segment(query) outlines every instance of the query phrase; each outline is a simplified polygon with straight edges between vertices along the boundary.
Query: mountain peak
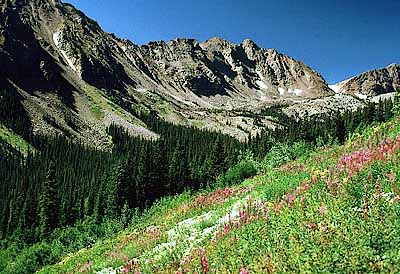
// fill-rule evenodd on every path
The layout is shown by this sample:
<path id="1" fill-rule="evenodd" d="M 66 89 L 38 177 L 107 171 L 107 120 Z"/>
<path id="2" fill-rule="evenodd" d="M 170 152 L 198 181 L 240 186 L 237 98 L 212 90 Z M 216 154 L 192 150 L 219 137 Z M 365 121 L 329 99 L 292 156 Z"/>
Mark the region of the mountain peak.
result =
<path id="1" fill-rule="evenodd" d="M 390 64 L 385 68 L 390 69 L 399 69 L 400 68 L 400 64 L 394 63 Z"/>
<path id="2" fill-rule="evenodd" d="M 245 48 L 249 48 L 257 50 L 260 48 L 253 40 L 249 39 L 245 39 L 242 43 L 241 45 Z"/>
<path id="3" fill-rule="evenodd" d="M 364 98 L 374 96 L 395 92 L 400 86 L 400 64 L 393 63 L 383 68 L 378 69 L 374 69 L 358 75 L 334 85 L 329 86 L 337 92 L 353 94 L 360 98 Z"/>
<path id="4" fill-rule="evenodd" d="M 235 45 L 229 41 L 219 37 L 213 37 L 201 43 L 202 48 L 214 50 L 219 50 L 223 48 L 229 48 Z"/>

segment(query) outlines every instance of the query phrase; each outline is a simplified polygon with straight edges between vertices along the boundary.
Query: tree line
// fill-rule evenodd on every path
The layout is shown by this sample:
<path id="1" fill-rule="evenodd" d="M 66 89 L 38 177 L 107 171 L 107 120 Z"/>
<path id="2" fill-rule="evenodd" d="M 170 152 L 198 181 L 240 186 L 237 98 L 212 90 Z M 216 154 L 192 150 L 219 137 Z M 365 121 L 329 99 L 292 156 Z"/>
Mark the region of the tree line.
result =
<path id="1" fill-rule="evenodd" d="M 302 140 L 315 145 L 326 144 L 336 142 L 343 143 L 347 135 L 353 132 L 363 125 L 387 120 L 393 116 L 393 101 L 387 100 L 368 104 L 365 108 L 352 112 L 319 114 L 302 119 L 278 113 L 282 126 L 272 129 L 266 128 L 255 136 L 250 136 L 246 142 L 240 142 L 234 138 L 220 133 L 172 124 L 163 120 L 153 113 L 139 116 L 149 128 L 160 135 L 158 139 L 148 139 L 132 136 L 123 128 L 112 125 L 107 130 L 113 141 L 113 150 L 108 152 L 92 148 L 82 143 L 69 140 L 62 136 L 52 137 L 33 136 L 27 129 L 26 118 L 1 113 L 0 121 L 30 141 L 36 151 L 23 155 L 17 151 L 10 153 L 10 148 L 4 142 L 0 142 L 0 209 L 0 240 L 14 234 L 25 238 L 26 243 L 33 242 L 47 237 L 55 228 L 71 225 L 86 218 L 90 218 L 97 222 L 130 216 L 132 211 L 143 210 L 161 197 L 179 193 L 186 189 L 195 190 L 214 184 L 217 178 L 237 162 L 239 154 L 250 150 L 257 159 L 261 159 L 278 143 L 292 143 Z M 19 100 L 10 99 L 13 103 L 17 112 Z"/>

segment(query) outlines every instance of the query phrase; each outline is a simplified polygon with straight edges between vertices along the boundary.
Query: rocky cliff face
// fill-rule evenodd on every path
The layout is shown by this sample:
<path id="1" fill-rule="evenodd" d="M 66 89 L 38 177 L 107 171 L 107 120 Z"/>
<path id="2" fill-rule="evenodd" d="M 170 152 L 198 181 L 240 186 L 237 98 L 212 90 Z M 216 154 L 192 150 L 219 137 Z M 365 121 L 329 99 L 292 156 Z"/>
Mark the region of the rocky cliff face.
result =
<path id="1" fill-rule="evenodd" d="M 144 46 L 136 47 L 127 42 L 123 48 L 128 55 L 139 58 L 159 85 L 173 93 L 192 93 L 192 97 L 208 97 L 207 101 L 212 104 L 216 103 L 210 98 L 217 95 L 226 96 L 228 102 L 230 98 L 251 97 L 257 100 L 269 101 L 273 98 L 294 96 L 308 98 L 323 96 L 331 93 L 322 77 L 304 64 L 275 51 L 260 48 L 252 41 L 246 40 L 239 46 L 219 38 L 213 38 L 202 43 L 191 39 L 178 39 L 167 42 L 154 42 Z"/>
<path id="2" fill-rule="evenodd" d="M 400 64 L 392 64 L 384 68 L 373 70 L 366 72 L 347 80 L 341 82 L 331 87 L 337 92 L 349 94 L 353 94 L 361 98 L 372 97 L 394 92 L 400 88 Z"/>
<path id="3" fill-rule="evenodd" d="M 146 129 L 144 124 L 131 113 L 154 111 L 167 120 L 187 125 L 219 130 L 240 137 L 244 137 L 259 130 L 264 126 L 274 126 L 268 117 L 261 117 L 261 124 L 255 125 L 245 112 L 257 113 L 273 104 L 284 104 L 296 107 L 305 100 L 332 98 L 334 93 L 319 74 L 303 63 L 270 49 L 261 48 L 249 39 L 237 45 L 216 37 L 201 43 L 192 39 L 178 39 L 167 42 L 159 41 L 140 46 L 103 31 L 98 24 L 70 5 L 56 0 L 3 0 L 1 5 L 0 30 L 0 87 L 22 94 L 24 99 L 23 104 L 34 125 L 34 130 L 39 133 L 62 132 L 72 136 L 92 139 L 100 144 L 109 142 L 105 129 L 111 123 L 121 124 L 136 134 L 155 136 Z M 346 107 L 346 96 L 343 96 L 342 107 Z"/>

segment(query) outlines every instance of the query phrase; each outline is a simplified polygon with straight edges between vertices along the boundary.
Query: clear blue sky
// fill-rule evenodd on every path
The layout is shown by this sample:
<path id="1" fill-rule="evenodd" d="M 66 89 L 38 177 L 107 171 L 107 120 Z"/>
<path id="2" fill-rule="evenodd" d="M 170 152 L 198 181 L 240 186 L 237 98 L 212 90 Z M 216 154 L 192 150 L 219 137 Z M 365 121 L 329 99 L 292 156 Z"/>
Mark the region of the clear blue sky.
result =
<path id="1" fill-rule="evenodd" d="M 370 69 L 386 66 L 391 63 L 400 63 L 400 0 L 234 0 L 66 0 L 97 21 L 105 31 L 114 33 L 121 38 L 126 38 L 137 44 L 144 44 L 150 41 L 174 39 L 178 37 L 187 38 L 195 38 L 201 42 L 215 35 L 239 44 L 246 38 L 254 40 L 260 47 L 275 48 L 279 51 L 304 62 L 322 74 L 329 83 L 334 83 Z"/>

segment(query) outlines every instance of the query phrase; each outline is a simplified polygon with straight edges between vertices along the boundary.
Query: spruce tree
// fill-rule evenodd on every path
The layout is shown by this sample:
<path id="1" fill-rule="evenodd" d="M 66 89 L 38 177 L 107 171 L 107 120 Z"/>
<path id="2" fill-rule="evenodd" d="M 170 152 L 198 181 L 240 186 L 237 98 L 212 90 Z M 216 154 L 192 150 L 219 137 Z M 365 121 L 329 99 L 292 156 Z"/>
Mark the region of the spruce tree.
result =
<path id="1" fill-rule="evenodd" d="M 118 188 L 121 172 L 121 168 L 120 164 L 116 164 L 118 165 L 114 166 L 112 172 L 110 176 L 107 184 L 106 195 L 105 199 L 106 199 L 105 217 L 109 219 L 113 219 L 118 215 L 117 210 L 118 212 Z"/>
<path id="2" fill-rule="evenodd" d="M 393 109 L 393 114 L 396 115 L 400 115 L 400 88 L 398 89 L 397 90 L 394 98 Z"/>
<path id="3" fill-rule="evenodd" d="M 169 175 L 171 182 L 171 186 L 173 186 L 174 190 L 179 191 L 183 189 L 184 187 L 184 183 L 186 172 L 185 172 L 187 165 L 186 155 L 185 154 L 183 150 L 183 147 L 180 142 L 178 142 L 173 153 L 169 168 Z"/>
<path id="4" fill-rule="evenodd" d="M 57 182 L 55 176 L 55 171 L 54 164 L 51 162 L 47 170 L 46 177 L 42 185 L 40 194 L 39 209 L 39 229 L 41 237 L 46 237 L 52 230 L 58 226 L 59 222 L 59 206 L 57 190 Z"/>
<path id="5" fill-rule="evenodd" d="M 104 173 L 100 180 L 99 187 L 97 191 L 96 198 L 93 211 L 94 219 L 97 222 L 101 222 L 104 216 L 104 213 L 106 205 L 106 190 L 108 179 L 108 174 Z"/>

